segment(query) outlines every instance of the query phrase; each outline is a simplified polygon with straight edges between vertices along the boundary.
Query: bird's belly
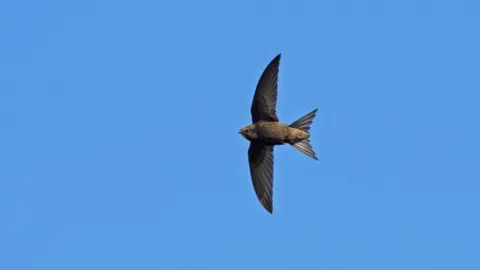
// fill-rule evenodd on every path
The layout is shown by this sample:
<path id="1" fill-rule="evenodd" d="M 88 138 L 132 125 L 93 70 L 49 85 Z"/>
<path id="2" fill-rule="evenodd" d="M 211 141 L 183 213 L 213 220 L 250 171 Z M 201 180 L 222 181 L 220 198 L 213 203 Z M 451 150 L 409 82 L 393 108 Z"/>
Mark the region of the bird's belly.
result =
<path id="1" fill-rule="evenodd" d="M 281 124 L 274 123 L 270 124 L 271 123 L 257 127 L 258 140 L 259 140 L 267 144 L 278 145 L 284 144 L 285 143 L 287 138 L 288 138 L 288 126 L 281 125 Z"/>

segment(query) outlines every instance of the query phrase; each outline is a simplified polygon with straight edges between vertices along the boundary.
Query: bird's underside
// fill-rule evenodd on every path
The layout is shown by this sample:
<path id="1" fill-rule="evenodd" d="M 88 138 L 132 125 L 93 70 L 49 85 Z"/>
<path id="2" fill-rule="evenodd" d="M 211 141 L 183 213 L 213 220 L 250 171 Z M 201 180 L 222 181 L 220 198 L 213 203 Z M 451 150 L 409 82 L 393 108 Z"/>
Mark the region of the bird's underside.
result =
<path id="1" fill-rule="evenodd" d="M 277 145 L 289 144 L 293 144 L 304 139 L 309 137 L 308 133 L 298 129 L 290 127 L 287 125 L 280 122 L 258 122 L 254 124 L 256 132 L 259 137 L 258 140 L 266 144 Z"/>

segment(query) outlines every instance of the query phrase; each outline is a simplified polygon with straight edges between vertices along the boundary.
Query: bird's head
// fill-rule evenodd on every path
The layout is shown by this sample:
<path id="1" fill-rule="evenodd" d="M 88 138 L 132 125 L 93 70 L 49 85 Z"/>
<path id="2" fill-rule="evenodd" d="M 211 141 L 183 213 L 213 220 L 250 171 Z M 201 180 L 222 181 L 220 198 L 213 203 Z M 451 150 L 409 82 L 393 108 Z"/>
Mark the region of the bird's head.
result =
<path id="1" fill-rule="evenodd" d="M 255 139 L 257 137 L 255 129 L 253 125 L 248 125 L 250 126 L 246 126 L 240 129 L 239 134 L 240 134 L 246 139 L 250 141 L 253 139 Z"/>

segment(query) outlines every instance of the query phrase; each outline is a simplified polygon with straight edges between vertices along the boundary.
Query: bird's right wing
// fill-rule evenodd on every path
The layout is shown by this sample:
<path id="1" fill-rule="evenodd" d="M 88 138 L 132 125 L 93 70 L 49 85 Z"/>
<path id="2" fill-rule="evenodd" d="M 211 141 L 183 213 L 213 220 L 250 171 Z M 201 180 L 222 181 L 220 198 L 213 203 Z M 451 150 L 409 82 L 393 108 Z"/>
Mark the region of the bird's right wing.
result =
<path id="1" fill-rule="evenodd" d="M 279 120 L 276 113 L 277 95 L 277 83 L 278 79 L 279 63 L 281 55 L 279 54 L 271 61 L 265 69 L 260 78 L 257 84 L 251 108 L 252 122 L 263 121 L 275 122 Z"/>
<path id="2" fill-rule="evenodd" d="M 259 142 L 251 142 L 248 153 L 250 170 L 252 181 L 257 197 L 262 205 L 269 213 L 273 213 L 273 170 L 274 166 L 273 161 L 274 161 L 273 154 L 273 145 L 266 145 Z"/>

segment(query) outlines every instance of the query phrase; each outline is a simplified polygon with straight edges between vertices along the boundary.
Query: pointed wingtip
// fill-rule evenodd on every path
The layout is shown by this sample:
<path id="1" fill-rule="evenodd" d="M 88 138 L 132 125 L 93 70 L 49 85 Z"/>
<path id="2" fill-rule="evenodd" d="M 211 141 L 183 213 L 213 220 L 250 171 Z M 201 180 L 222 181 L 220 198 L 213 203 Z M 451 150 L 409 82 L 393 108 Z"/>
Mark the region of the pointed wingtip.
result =
<path id="1" fill-rule="evenodd" d="M 260 202 L 263 207 L 269 214 L 273 214 L 273 203 L 269 204 L 271 203 L 265 203 L 265 201 L 260 200 Z"/>
<path id="2" fill-rule="evenodd" d="M 281 53 L 277 55 L 270 61 L 270 65 L 274 65 L 277 66 L 277 69 L 280 62 L 281 57 Z"/>
<path id="3" fill-rule="evenodd" d="M 273 204 L 272 206 L 268 205 L 266 205 L 262 204 L 263 207 L 261 207 L 271 215 L 273 215 Z"/>
<path id="4" fill-rule="evenodd" d="M 268 200 L 262 197 L 258 197 L 259 201 L 262 206 L 268 213 L 272 214 L 273 212 L 273 202 L 271 198 Z"/>

